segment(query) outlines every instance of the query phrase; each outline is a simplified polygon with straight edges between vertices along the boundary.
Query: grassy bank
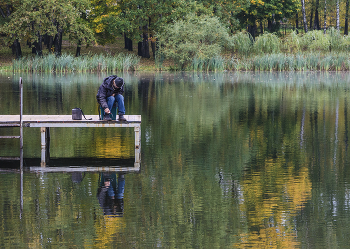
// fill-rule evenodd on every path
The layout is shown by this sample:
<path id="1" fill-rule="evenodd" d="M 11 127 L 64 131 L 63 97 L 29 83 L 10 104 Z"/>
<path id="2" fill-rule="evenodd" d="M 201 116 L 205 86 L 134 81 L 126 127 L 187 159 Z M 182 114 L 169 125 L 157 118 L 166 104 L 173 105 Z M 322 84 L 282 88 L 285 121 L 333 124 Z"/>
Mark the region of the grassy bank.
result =
<path id="1" fill-rule="evenodd" d="M 155 70 L 155 65 L 153 57 L 149 59 L 137 57 L 137 45 L 134 44 L 133 51 L 129 51 L 124 48 L 124 42 L 122 38 L 117 38 L 115 44 L 99 45 L 93 45 L 81 48 L 81 59 L 75 59 L 76 45 L 70 43 L 66 40 L 63 41 L 62 50 L 63 56 L 65 57 L 54 62 L 56 64 L 61 66 L 65 59 L 70 62 L 66 66 L 68 71 L 79 66 L 76 62 L 88 63 L 92 65 L 98 61 L 97 65 L 95 69 L 90 68 L 85 71 L 95 71 L 101 69 L 110 71 L 110 65 L 107 70 L 105 64 L 97 60 L 103 58 L 109 60 L 109 66 L 112 60 L 111 56 L 119 59 L 121 57 L 131 58 L 138 61 L 137 64 L 133 63 L 135 68 L 129 70 L 151 71 Z M 41 59 L 32 54 L 32 49 L 24 45 L 21 48 L 23 57 L 21 61 L 22 67 L 15 59 L 15 57 L 12 53 L 11 49 L 4 45 L 0 39 L 0 71 L 7 71 L 12 72 L 15 65 L 18 72 L 18 67 L 21 67 L 26 71 L 29 70 L 29 65 L 34 65 L 41 70 L 45 71 L 48 65 L 44 65 L 40 66 L 43 62 L 52 60 L 51 54 L 45 48 L 43 51 L 43 58 Z M 116 67 L 114 71 L 119 71 L 121 67 Z M 57 68 L 63 69 L 62 67 L 58 66 Z M 75 65 L 70 65 L 74 62 Z"/>
<path id="2" fill-rule="evenodd" d="M 140 61 L 140 57 L 130 54 L 121 53 L 115 56 L 109 54 L 105 55 L 101 54 L 92 54 L 76 57 L 69 54 L 63 54 L 59 57 L 56 57 L 53 53 L 42 57 L 24 57 L 18 60 L 13 60 L 13 72 L 57 72 L 61 73 L 74 72 L 109 72 L 132 71 L 136 70 Z"/>
<path id="3" fill-rule="evenodd" d="M 246 57 L 236 57 L 226 58 L 221 56 L 217 56 L 208 60 L 203 60 L 199 58 L 194 58 L 191 65 L 186 68 L 187 71 L 202 71 L 206 72 L 213 71 L 217 72 L 224 71 L 350 71 L 350 57 L 348 53 L 326 53 L 312 52 L 302 53 L 300 52 L 296 54 L 275 53 L 269 54 L 263 54 Z M 117 55 L 92 54 L 76 57 L 66 53 L 57 58 L 53 53 L 42 57 L 24 57 L 18 60 L 13 60 L 13 63 L 2 67 L 2 70 L 17 72 L 58 72 L 62 73 L 73 72 L 106 72 L 137 71 L 154 71 L 158 70 L 167 71 L 172 70 L 171 66 L 163 66 L 156 68 L 153 60 L 153 65 L 142 65 L 141 58 L 133 54 L 121 53 Z"/>
<path id="4" fill-rule="evenodd" d="M 321 31 L 311 31 L 306 34 L 298 34 L 292 32 L 282 39 L 274 34 L 266 33 L 254 39 L 246 32 L 237 33 L 232 37 L 234 44 L 234 49 L 209 59 L 193 57 L 184 69 L 188 71 L 272 71 L 350 71 L 350 38 L 346 36 L 341 36 L 338 31 L 331 29 L 325 34 Z M 114 45 L 82 47 L 81 57 L 74 57 L 76 46 L 64 41 L 63 46 L 63 55 L 58 58 L 44 50 L 44 57 L 37 57 L 31 54 L 31 49 L 27 47 L 22 49 L 23 55 L 22 59 L 16 61 L 9 48 L 0 48 L 0 70 L 4 71 L 25 72 L 112 72 L 136 70 L 141 71 L 164 71 L 177 70 L 172 61 L 156 60 L 152 57 L 148 59 L 137 56 L 137 42 L 132 51 L 127 51 L 124 47 L 124 41 L 119 37 Z M 157 58 L 165 58 L 160 56 Z"/>

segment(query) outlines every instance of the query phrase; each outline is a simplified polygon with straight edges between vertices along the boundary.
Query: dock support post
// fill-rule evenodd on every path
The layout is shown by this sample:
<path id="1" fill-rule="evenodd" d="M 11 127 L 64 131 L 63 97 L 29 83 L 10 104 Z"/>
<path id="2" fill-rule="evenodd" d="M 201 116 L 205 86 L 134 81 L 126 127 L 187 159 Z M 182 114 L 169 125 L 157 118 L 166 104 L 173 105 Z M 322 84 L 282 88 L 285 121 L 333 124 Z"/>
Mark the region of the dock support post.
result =
<path id="1" fill-rule="evenodd" d="M 41 166 L 44 168 L 49 160 L 49 156 L 50 138 L 50 132 L 49 127 L 41 127 Z"/>
<path id="2" fill-rule="evenodd" d="M 135 137 L 135 163 L 139 165 L 140 164 L 140 160 L 141 144 L 141 130 L 140 126 L 136 126 L 134 127 Z"/>

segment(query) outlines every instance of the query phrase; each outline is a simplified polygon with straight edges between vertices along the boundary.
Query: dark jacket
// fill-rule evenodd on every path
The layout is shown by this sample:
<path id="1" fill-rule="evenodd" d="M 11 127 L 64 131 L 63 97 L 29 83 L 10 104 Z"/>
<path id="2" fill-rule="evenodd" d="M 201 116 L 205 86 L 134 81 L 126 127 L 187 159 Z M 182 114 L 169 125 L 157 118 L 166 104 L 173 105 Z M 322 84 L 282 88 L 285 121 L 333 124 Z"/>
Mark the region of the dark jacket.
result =
<path id="1" fill-rule="evenodd" d="M 116 75 L 111 75 L 103 80 L 103 82 L 99 88 L 98 91 L 97 96 L 96 94 L 97 101 L 102 107 L 104 109 L 108 108 L 107 99 L 109 97 L 114 94 L 123 94 L 124 92 L 124 80 Z M 118 80 L 122 80 L 123 82 L 122 86 L 118 89 L 114 89 L 112 85 L 113 85 L 113 80 L 119 78 Z"/>

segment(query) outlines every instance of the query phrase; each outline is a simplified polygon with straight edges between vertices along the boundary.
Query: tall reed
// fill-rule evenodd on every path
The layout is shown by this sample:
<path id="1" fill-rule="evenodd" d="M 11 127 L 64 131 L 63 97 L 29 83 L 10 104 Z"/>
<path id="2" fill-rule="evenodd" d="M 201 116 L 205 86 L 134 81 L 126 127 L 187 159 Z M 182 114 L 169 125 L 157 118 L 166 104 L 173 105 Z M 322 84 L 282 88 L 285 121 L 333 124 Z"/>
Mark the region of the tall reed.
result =
<path id="1" fill-rule="evenodd" d="M 191 64 L 188 69 L 190 70 L 197 71 L 215 71 L 213 72 L 220 71 L 224 71 L 226 68 L 227 67 L 227 63 L 226 59 L 220 56 L 215 56 L 215 57 L 208 59 L 205 58 L 205 59 L 197 57 L 194 57 Z"/>
<path id="2" fill-rule="evenodd" d="M 240 32 L 233 36 L 234 46 L 235 51 L 241 56 L 248 56 L 252 49 L 254 40 L 250 33 L 246 32 Z"/>
<path id="3" fill-rule="evenodd" d="M 227 69 L 236 70 L 270 71 L 314 71 L 318 70 L 327 71 L 331 71 L 350 70 L 350 56 L 346 53 L 333 53 L 322 56 L 320 53 L 304 53 L 306 54 L 298 53 L 295 55 L 290 55 L 279 53 L 275 54 L 269 54 L 257 55 L 249 59 L 245 58 L 241 59 L 236 58 L 232 58 L 227 64 Z M 248 62 L 250 62 L 246 64 L 252 65 L 248 68 L 243 66 Z"/>
<path id="4" fill-rule="evenodd" d="M 258 54 L 267 53 L 279 53 L 280 51 L 280 40 L 277 36 L 277 35 L 270 33 L 264 33 L 264 34 L 256 38 L 256 40 L 254 44 L 253 45 L 253 51 Z"/>
<path id="5" fill-rule="evenodd" d="M 57 58 L 54 54 L 49 54 L 42 57 L 24 57 L 20 59 L 13 61 L 13 72 L 61 72 L 59 73 L 67 72 L 110 72 L 123 71 L 136 70 L 138 65 L 140 61 L 140 57 L 131 54 L 118 54 L 117 56 L 107 55 L 92 55 L 90 54 L 85 56 L 75 57 L 70 54 L 63 54 Z"/>

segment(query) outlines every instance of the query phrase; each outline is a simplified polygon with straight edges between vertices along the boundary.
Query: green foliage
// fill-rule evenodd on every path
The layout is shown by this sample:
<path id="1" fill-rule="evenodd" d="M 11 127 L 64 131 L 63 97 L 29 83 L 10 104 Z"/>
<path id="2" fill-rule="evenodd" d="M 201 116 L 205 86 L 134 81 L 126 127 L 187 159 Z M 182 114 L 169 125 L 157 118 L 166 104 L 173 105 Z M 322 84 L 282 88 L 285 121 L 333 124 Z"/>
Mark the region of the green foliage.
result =
<path id="1" fill-rule="evenodd" d="M 209 8 L 213 10 L 213 15 L 217 16 L 221 21 L 222 21 L 223 25 L 227 25 L 227 26 L 231 32 L 233 32 L 239 28 L 239 21 L 236 16 L 240 12 L 242 8 L 246 8 L 250 5 L 250 1 L 248 0 L 234 0 L 230 1 L 222 0 L 201 0 L 201 1 L 206 8 Z"/>
<path id="2" fill-rule="evenodd" d="M 70 54 L 62 54 L 59 58 L 52 54 L 48 54 L 47 56 L 31 58 L 32 57 L 25 57 L 18 60 L 13 60 L 13 71 L 16 72 L 85 72 L 116 72 L 134 70 L 136 69 L 140 59 L 138 56 L 126 54 L 120 54 L 116 56 L 106 55 L 91 55 L 76 57 Z"/>
<path id="3" fill-rule="evenodd" d="M 90 0 L 91 5 L 93 7 L 88 15 L 89 26 L 90 25 L 94 32 L 98 43 L 103 45 L 107 43 L 111 43 L 115 42 L 116 35 L 115 32 L 115 27 L 111 27 L 111 18 L 116 18 L 120 13 L 119 5 L 117 5 L 113 2 L 109 0 Z"/>
<path id="4" fill-rule="evenodd" d="M 264 34 L 258 37 L 253 45 L 253 48 L 254 52 L 258 54 L 263 53 L 276 53 L 280 52 L 280 40 L 277 35 L 276 35 L 272 33 L 264 33 Z"/>
<path id="5" fill-rule="evenodd" d="M 250 33 L 246 32 L 243 31 L 238 33 L 233 36 L 234 46 L 235 51 L 240 55 L 243 56 L 248 56 L 253 46 L 253 38 Z"/>
<path id="6" fill-rule="evenodd" d="M 283 43 L 283 45 L 284 49 L 291 53 L 299 52 L 300 50 L 300 38 L 296 32 L 294 31 L 292 31 L 286 38 Z"/>
<path id="7" fill-rule="evenodd" d="M 155 39 L 155 34 L 161 32 L 163 26 L 182 18 L 190 13 L 198 15 L 209 15 L 213 12 L 211 8 L 205 8 L 202 3 L 195 1 L 186 1 L 182 0 L 164 1 L 151 0 L 147 1 L 135 0 L 122 0 L 116 5 L 114 1 L 107 0 L 101 1 L 94 0 L 94 2 L 98 8 L 92 11 L 89 17 L 90 20 L 92 20 L 95 31 L 99 34 L 100 40 L 98 41 L 103 42 L 102 38 L 106 39 L 111 38 L 115 38 L 116 34 L 124 34 L 132 40 L 141 41 L 144 33 L 148 34 Z"/>
<path id="8" fill-rule="evenodd" d="M 198 17 L 193 15 L 190 15 L 184 20 L 177 21 L 173 24 L 166 25 L 163 32 L 159 34 L 159 39 L 160 49 L 159 54 L 163 55 L 168 59 L 173 60 L 177 69 L 182 70 L 189 66 L 195 58 L 205 61 L 215 57 L 219 55 L 224 47 L 229 48 L 233 48 L 233 39 L 229 35 L 226 28 L 222 25 L 217 17 L 202 16 Z"/>
<path id="9" fill-rule="evenodd" d="M 227 63 L 227 69 L 231 70 L 256 71 L 314 71 L 318 70 L 325 71 L 350 71 L 350 56 L 346 53 L 331 53 L 324 55 L 319 54 L 321 53 L 314 53 L 312 52 L 303 54 L 299 53 L 295 54 L 284 54 L 280 53 L 266 54 L 257 55 L 249 59 L 245 58 L 241 59 L 233 58 Z"/>
<path id="10" fill-rule="evenodd" d="M 295 15 L 301 5 L 300 1 L 290 0 L 251 0 L 250 5 L 242 6 L 240 11 L 237 15 L 237 17 L 242 24 L 246 24 L 253 25 L 259 21 L 266 20 L 277 23 L 284 18 L 289 18 Z M 270 31 L 275 31 L 274 29 Z"/>
<path id="11" fill-rule="evenodd" d="M 94 39 L 93 34 L 82 17 L 86 10 L 90 8 L 88 0 L 59 0 L 43 1 L 25 0 L 16 5 L 15 6 L 15 11 L 11 14 L 9 22 L 0 27 L 0 33 L 4 33 L 8 36 L 5 38 L 6 44 L 12 44 L 15 39 L 17 39 L 21 42 L 24 43 L 28 41 L 33 42 L 38 41 L 38 36 L 48 35 L 55 36 L 60 30 L 66 33 L 72 41 L 76 41 L 80 40 L 83 44 L 91 43 Z"/>
<path id="12" fill-rule="evenodd" d="M 350 41 L 349 36 L 345 36 L 341 35 L 339 30 L 338 30 L 333 27 L 331 27 L 331 28 L 327 30 L 326 34 L 329 40 L 330 45 L 329 50 L 330 51 L 350 51 Z"/>
<path id="13" fill-rule="evenodd" d="M 305 51 L 305 50 L 315 52 L 317 51 L 321 52 L 325 52 L 329 51 L 330 45 L 329 37 L 328 36 L 323 34 L 323 31 L 319 30 L 313 30 L 315 31 L 310 31 L 303 35 L 300 40 L 300 44 L 301 48 Z"/>
<path id="14" fill-rule="evenodd" d="M 214 71 L 214 72 L 218 71 L 222 71 L 224 70 L 226 65 L 226 61 L 225 58 L 222 57 L 218 55 L 219 56 L 212 57 L 214 58 L 206 59 L 199 58 L 197 57 L 193 58 L 191 66 L 189 66 L 189 69 L 195 71 Z"/>

